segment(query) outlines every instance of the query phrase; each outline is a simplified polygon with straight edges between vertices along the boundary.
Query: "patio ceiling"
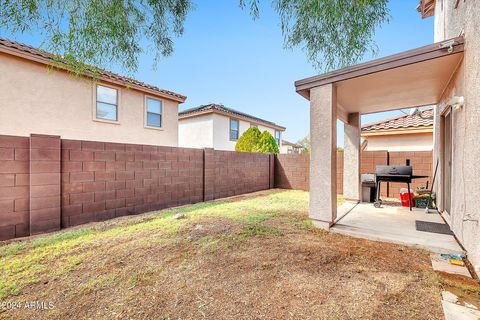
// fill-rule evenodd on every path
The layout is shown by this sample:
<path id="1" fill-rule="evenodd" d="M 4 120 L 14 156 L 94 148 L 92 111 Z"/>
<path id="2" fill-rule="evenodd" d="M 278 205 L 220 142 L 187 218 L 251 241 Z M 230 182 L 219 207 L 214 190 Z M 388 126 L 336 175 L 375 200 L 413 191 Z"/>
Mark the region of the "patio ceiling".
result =
<path id="1" fill-rule="evenodd" d="M 310 89 L 332 83 L 336 85 L 339 118 L 345 117 L 345 114 L 357 112 L 362 113 L 370 113 L 424 105 L 437 104 L 450 79 L 457 68 L 463 56 L 464 46 L 463 36 L 452 39 L 361 64 L 295 82 L 296 91 L 309 100 Z"/>

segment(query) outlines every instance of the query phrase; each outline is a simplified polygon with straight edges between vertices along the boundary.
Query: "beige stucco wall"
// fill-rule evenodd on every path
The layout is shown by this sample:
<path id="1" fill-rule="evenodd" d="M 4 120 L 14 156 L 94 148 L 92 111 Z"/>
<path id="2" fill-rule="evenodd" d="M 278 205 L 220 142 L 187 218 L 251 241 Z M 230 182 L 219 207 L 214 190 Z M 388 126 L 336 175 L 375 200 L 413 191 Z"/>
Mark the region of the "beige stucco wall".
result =
<path id="1" fill-rule="evenodd" d="M 213 114 L 208 114 L 203 116 L 180 119 L 178 124 L 179 134 L 179 147 L 200 148 L 214 148 L 213 141 Z"/>
<path id="2" fill-rule="evenodd" d="M 229 135 L 230 131 L 230 118 L 219 114 L 214 114 L 213 117 L 214 128 L 213 133 L 213 141 L 214 149 L 219 150 L 225 150 L 234 151 L 235 149 L 236 141 L 231 141 Z M 239 120 L 239 137 L 250 127 L 250 123 Z"/>
<path id="3" fill-rule="evenodd" d="M 392 152 L 403 151 L 431 151 L 433 148 L 433 133 L 418 133 L 414 134 L 390 135 L 366 136 L 362 138 L 368 141 L 365 151 L 388 151 Z"/>
<path id="4" fill-rule="evenodd" d="M 230 117 L 215 113 L 211 113 L 182 119 L 179 120 L 179 146 L 185 147 L 202 148 L 208 147 L 218 150 L 234 151 L 235 149 L 236 141 L 230 140 Z M 239 137 L 253 124 L 250 122 L 238 119 L 239 121 Z M 261 132 L 266 130 L 274 136 L 276 132 L 274 128 L 258 124 L 255 124 Z"/>
<path id="5" fill-rule="evenodd" d="M 280 149 L 280 153 L 283 154 L 293 153 L 293 147 L 289 145 L 282 145 Z"/>
<path id="6" fill-rule="evenodd" d="M 178 102 L 163 99 L 162 129 L 145 128 L 145 94 L 136 90 L 119 87 L 119 122 L 116 124 L 94 121 L 94 102 L 95 84 L 90 80 L 78 78 L 61 71 L 54 71 L 41 64 L 0 53 L 0 134 L 27 136 L 33 133 L 58 135 L 62 138 L 159 145 L 178 146 Z"/>
<path id="7" fill-rule="evenodd" d="M 290 145 L 286 145 L 281 142 L 282 144 L 279 150 L 281 154 L 301 154 L 303 150 L 300 149 L 302 148 L 294 148 L 294 147 Z"/>
<path id="8" fill-rule="evenodd" d="M 230 131 L 230 117 L 218 114 L 214 114 L 213 120 L 214 122 L 213 138 L 214 144 L 214 149 L 219 150 L 225 150 L 234 151 L 235 149 L 236 141 L 231 141 L 229 135 Z M 243 120 L 239 120 L 239 136 L 241 136 L 245 131 L 249 129 L 252 123 Z M 267 131 L 274 136 L 276 129 L 257 124 L 258 129 L 262 132 L 266 130 Z"/>
<path id="9" fill-rule="evenodd" d="M 311 145 L 310 156 L 310 181 L 309 216 L 316 227 L 328 230 L 333 224 L 337 216 L 336 160 L 337 154 L 336 148 L 337 142 L 337 98 L 336 87 L 332 84 L 328 84 L 310 89 L 310 141 Z"/>
<path id="10" fill-rule="evenodd" d="M 434 161 L 439 160 L 441 169 L 441 114 L 452 96 L 464 96 L 465 102 L 463 107 L 452 112 L 453 147 L 452 176 L 452 201 L 450 214 L 444 214 L 452 229 L 459 240 L 466 249 L 470 260 L 478 272 L 480 271 L 480 173 L 479 165 L 480 151 L 480 41 L 479 33 L 480 27 L 480 7 L 476 1 L 460 1 L 457 9 L 453 8 L 455 1 L 444 1 L 442 10 L 442 0 L 437 0 L 435 12 L 435 40 L 442 40 L 455 37 L 464 32 L 465 42 L 465 49 L 464 58 L 435 111 Z M 440 169 L 436 189 L 439 196 L 439 205 L 442 210 L 442 176 Z"/>
<path id="11" fill-rule="evenodd" d="M 361 200 L 361 187 L 360 183 L 361 155 L 361 117 L 360 113 L 349 113 L 347 121 L 344 125 L 344 153 L 343 151 L 344 165 L 345 169 L 343 175 L 343 194 L 345 199 L 359 201 Z"/>

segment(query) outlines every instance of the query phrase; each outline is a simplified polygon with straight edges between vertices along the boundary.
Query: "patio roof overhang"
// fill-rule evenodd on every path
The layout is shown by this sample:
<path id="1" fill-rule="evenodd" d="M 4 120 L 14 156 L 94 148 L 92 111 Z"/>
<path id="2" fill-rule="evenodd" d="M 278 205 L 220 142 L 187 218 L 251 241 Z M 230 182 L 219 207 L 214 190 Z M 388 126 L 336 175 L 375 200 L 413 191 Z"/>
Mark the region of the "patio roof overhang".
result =
<path id="1" fill-rule="evenodd" d="M 295 82 L 296 91 L 306 99 L 310 99 L 310 89 L 328 84 L 335 84 L 337 94 L 337 116 L 343 120 L 351 113 L 372 113 L 416 106 L 437 104 L 455 71 L 463 58 L 464 46 L 463 36 L 452 39 L 418 48 L 335 71 L 301 80 Z"/>

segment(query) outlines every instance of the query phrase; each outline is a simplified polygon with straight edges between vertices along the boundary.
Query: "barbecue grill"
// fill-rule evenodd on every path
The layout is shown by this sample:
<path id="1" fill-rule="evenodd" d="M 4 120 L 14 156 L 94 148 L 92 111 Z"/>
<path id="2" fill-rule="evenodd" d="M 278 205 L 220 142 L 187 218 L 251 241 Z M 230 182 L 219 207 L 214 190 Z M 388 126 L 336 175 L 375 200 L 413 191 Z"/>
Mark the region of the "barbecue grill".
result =
<path id="1" fill-rule="evenodd" d="M 376 166 L 376 174 L 375 172 L 376 180 L 376 198 L 374 204 L 376 208 L 380 207 L 382 202 L 380 198 L 380 187 L 382 181 L 387 182 L 402 182 L 407 184 L 408 195 L 409 199 L 409 206 L 410 212 L 412 209 L 411 205 L 410 192 L 410 184 L 413 179 L 424 178 L 428 178 L 428 176 L 418 176 L 413 175 L 413 168 L 409 165 L 409 161 L 407 159 L 407 165 L 403 166 Z"/>

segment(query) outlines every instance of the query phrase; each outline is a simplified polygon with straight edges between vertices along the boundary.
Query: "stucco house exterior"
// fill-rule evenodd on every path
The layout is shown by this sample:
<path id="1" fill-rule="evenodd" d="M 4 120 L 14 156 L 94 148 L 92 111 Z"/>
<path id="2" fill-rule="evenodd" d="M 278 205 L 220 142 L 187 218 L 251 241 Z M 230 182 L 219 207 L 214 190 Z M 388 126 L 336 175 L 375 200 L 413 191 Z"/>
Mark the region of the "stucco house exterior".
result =
<path id="1" fill-rule="evenodd" d="M 310 101 L 310 132 L 311 142 L 310 165 L 310 203 L 309 214 L 315 226 L 329 230 L 337 221 L 336 188 L 336 122 L 338 118 L 345 123 L 343 194 L 347 199 L 360 200 L 360 171 L 361 131 L 360 116 L 363 114 L 429 105 L 434 105 L 434 137 L 433 164 L 440 163 L 435 186 L 438 209 L 467 253 L 469 260 L 476 271 L 480 273 L 480 172 L 479 168 L 480 150 L 480 51 L 480 4 L 476 1 L 420 0 L 419 10 L 423 18 L 433 15 L 435 20 L 435 42 L 429 45 L 324 74 L 296 81 L 296 91 Z"/>
<path id="2" fill-rule="evenodd" d="M 464 57 L 457 66 L 435 110 L 434 133 L 434 163 L 438 160 L 441 167 L 439 183 L 436 188 L 439 199 L 440 209 L 458 239 L 468 252 L 469 256 L 478 274 L 480 270 L 480 171 L 478 165 L 480 157 L 480 143 L 478 138 L 480 134 L 480 40 L 479 34 L 480 26 L 480 7 L 478 1 L 455 1 L 437 0 L 430 14 L 434 14 L 435 24 L 435 42 L 441 41 L 462 35 L 465 40 L 465 48 Z M 456 103 L 455 97 L 463 97 L 464 103 Z"/>
<path id="3" fill-rule="evenodd" d="M 362 139 L 362 151 L 387 151 L 391 152 L 404 151 L 433 151 L 433 127 L 434 123 L 433 116 L 433 108 L 421 110 L 421 115 L 413 114 L 414 115 L 406 114 L 372 123 L 362 125 L 361 135 Z"/>
<path id="4" fill-rule="evenodd" d="M 67 72 L 55 56 L 44 51 L 16 42 L 0 38 L 0 134 L 7 135 L 27 136 L 33 133 L 57 135 L 65 139 L 79 139 L 100 141 L 174 146 L 178 146 L 178 106 L 186 100 L 185 96 L 155 87 L 127 77 L 101 70 L 94 80 L 90 75 L 75 76 Z"/>
<path id="5" fill-rule="evenodd" d="M 178 127 L 180 147 L 201 148 L 212 148 L 219 150 L 234 151 L 237 140 L 244 132 L 252 126 L 256 126 L 262 132 L 266 130 L 275 138 L 281 150 L 282 144 L 281 139 L 286 128 L 269 121 L 226 107 L 220 104 L 208 104 L 179 112 L 179 122 Z"/>
<path id="6" fill-rule="evenodd" d="M 302 153 L 303 149 L 303 146 L 299 144 L 290 142 L 285 140 L 282 140 L 282 146 L 280 149 L 280 153 L 283 154 L 298 154 Z"/>

